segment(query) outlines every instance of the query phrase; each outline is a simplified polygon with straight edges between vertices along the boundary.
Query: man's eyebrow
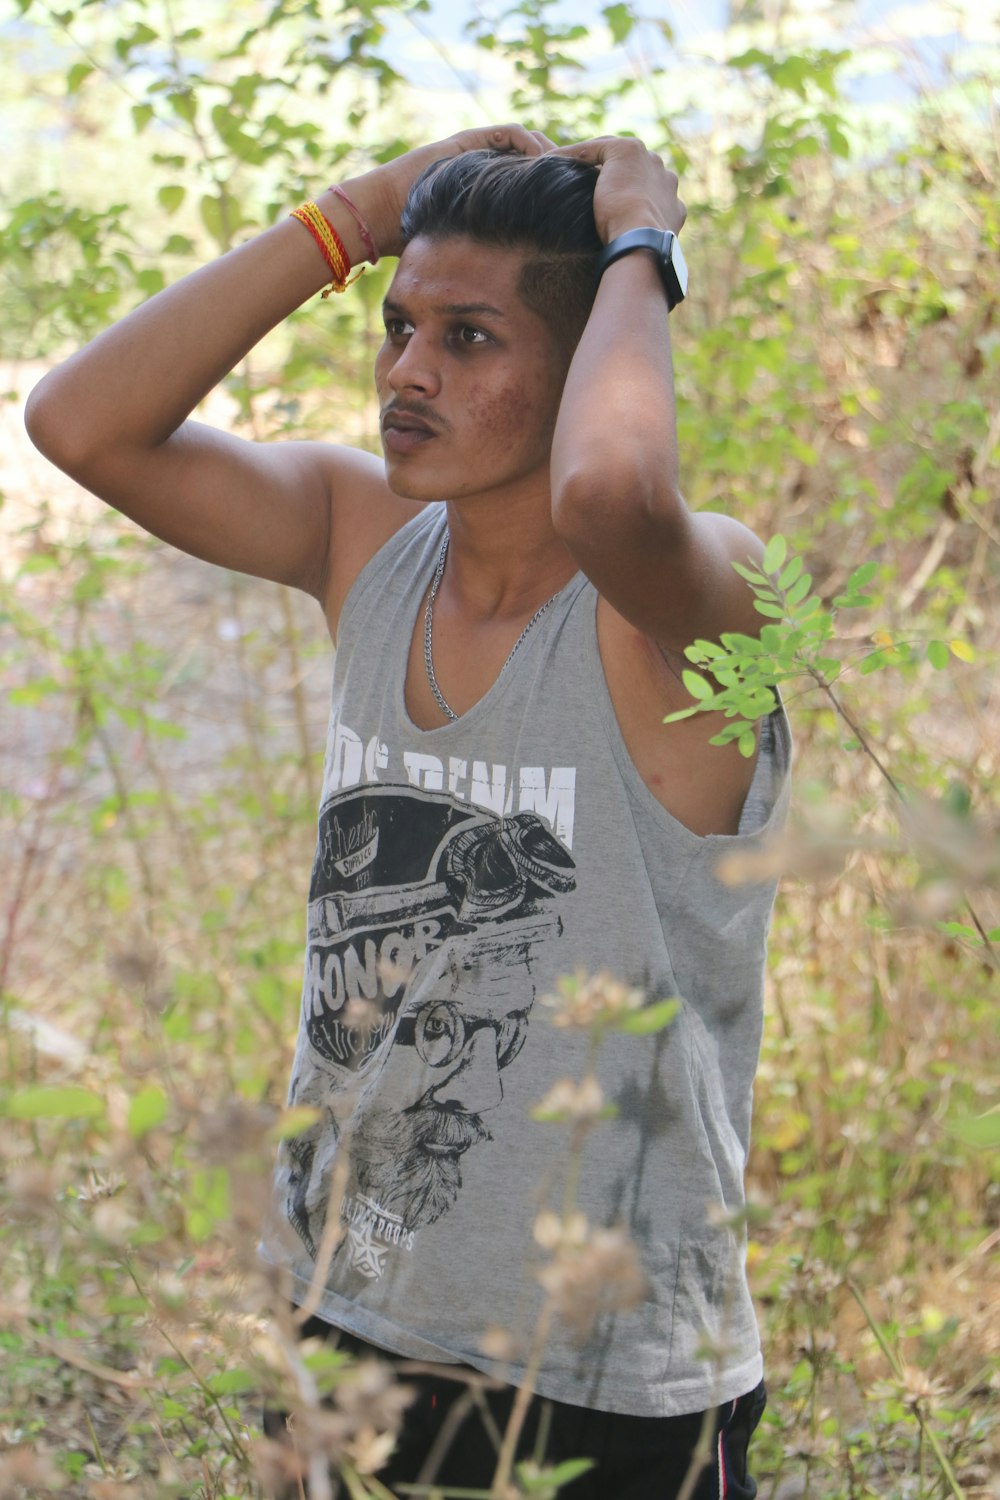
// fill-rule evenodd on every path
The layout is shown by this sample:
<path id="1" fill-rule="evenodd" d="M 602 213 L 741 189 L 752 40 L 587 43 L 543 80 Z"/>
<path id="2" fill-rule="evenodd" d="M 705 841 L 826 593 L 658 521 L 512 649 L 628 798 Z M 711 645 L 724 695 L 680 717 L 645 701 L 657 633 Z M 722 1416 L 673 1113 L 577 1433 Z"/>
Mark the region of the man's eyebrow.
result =
<path id="1" fill-rule="evenodd" d="M 440 314 L 456 317 L 481 316 L 489 316 L 499 319 L 504 319 L 506 315 L 493 305 L 485 302 L 470 302 L 468 303 L 448 303 L 435 306 L 434 311 Z M 405 315 L 405 307 L 388 297 L 383 301 L 382 308 L 384 314 Z"/>

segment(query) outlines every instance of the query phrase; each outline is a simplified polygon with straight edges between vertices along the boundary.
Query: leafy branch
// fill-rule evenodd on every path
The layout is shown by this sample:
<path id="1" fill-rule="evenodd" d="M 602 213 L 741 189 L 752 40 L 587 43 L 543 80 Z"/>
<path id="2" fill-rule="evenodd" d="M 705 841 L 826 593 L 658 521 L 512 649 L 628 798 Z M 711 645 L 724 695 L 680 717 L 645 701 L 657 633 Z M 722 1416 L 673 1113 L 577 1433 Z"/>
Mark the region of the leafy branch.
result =
<path id="1" fill-rule="evenodd" d="M 852 746 L 863 750 L 888 785 L 901 812 L 908 813 L 908 794 L 834 687 L 848 667 L 837 653 L 837 611 L 870 607 L 873 599 L 864 591 L 878 573 L 879 564 L 870 560 L 853 570 L 844 589 L 827 608 L 812 588 L 812 579 L 800 554 L 790 554 L 786 538 L 778 533 L 768 542 L 760 565 L 732 563 L 754 594 L 754 609 L 767 619 L 758 636 L 724 631 L 717 642 L 699 638 L 685 649 L 685 656 L 699 670 L 683 669 L 682 680 L 694 703 L 665 717 L 666 724 L 703 712 L 721 713 L 728 721 L 709 743 L 722 746 L 735 742 L 741 754 L 750 758 L 756 747 L 756 724 L 778 707 L 781 684 L 805 677 L 820 690 L 853 737 Z M 879 630 L 873 634 L 873 648 L 853 665 L 864 675 L 917 661 L 922 653 L 934 670 L 946 669 L 952 657 L 965 662 L 974 660 L 974 651 L 963 639 L 910 641 Z M 963 891 L 965 905 L 988 962 L 1000 972 L 994 932 L 989 932 Z"/>

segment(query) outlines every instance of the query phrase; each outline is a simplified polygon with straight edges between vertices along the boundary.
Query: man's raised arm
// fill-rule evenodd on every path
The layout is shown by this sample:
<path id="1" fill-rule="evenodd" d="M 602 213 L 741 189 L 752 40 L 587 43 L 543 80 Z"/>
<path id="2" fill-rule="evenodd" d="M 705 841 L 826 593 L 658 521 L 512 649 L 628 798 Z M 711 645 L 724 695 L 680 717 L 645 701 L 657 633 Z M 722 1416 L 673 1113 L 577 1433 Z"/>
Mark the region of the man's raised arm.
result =
<path id="1" fill-rule="evenodd" d="M 210 562 L 300 587 L 324 601 L 328 591 L 330 559 L 345 549 L 358 553 L 357 565 L 413 513 L 413 506 L 390 495 L 378 460 L 367 454 L 326 444 L 301 442 L 260 444 L 236 438 L 188 420 L 190 413 L 262 337 L 332 278 L 319 248 L 303 224 L 287 219 L 152 298 L 45 377 L 29 397 L 26 422 L 31 439 L 48 458 L 88 489 L 161 538 Z M 487 146 L 537 155 L 540 141 L 517 125 L 465 132 L 409 153 L 344 185 L 381 254 L 399 254 L 400 213 L 410 186 L 425 166 L 442 157 Z M 328 190 L 317 204 L 339 235 L 353 265 L 368 255 L 361 226 L 344 201 Z"/>
<path id="2" fill-rule="evenodd" d="M 691 514 L 680 492 L 667 288 L 657 260 L 647 248 L 624 252 L 607 267 L 567 377 L 552 446 L 553 524 L 599 591 L 623 618 L 662 646 L 679 650 L 697 637 L 713 638 L 726 629 L 756 633 L 760 625 L 750 590 L 730 565 L 762 551 L 754 535 L 738 521 L 716 514 Z M 675 175 L 637 140 L 607 137 L 559 150 L 600 167 L 594 198 L 595 222 L 605 246 L 638 228 L 679 232 L 686 218 Z"/>

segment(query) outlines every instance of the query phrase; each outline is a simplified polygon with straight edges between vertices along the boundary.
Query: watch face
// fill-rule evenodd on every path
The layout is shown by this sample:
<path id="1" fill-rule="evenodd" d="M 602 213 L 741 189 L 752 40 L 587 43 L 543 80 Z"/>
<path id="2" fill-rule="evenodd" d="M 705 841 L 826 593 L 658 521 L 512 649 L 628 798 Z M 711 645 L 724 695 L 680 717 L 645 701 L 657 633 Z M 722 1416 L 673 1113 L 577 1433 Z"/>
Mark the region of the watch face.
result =
<path id="1" fill-rule="evenodd" d="M 682 299 L 687 295 L 688 285 L 688 269 L 683 254 L 678 237 L 673 234 L 670 250 L 670 256 L 673 269 L 676 275 Z"/>

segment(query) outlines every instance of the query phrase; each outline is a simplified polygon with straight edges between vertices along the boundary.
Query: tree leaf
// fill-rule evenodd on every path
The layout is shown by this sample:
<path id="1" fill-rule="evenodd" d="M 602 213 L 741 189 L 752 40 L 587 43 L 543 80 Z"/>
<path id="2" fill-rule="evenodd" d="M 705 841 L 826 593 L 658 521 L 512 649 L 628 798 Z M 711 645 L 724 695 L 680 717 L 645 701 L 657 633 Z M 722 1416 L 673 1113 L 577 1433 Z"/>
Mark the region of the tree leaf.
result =
<path id="1" fill-rule="evenodd" d="M 619 45 L 625 41 L 633 29 L 637 18 L 629 6 L 624 3 L 609 4 L 602 9 L 602 14 L 610 30 L 614 44 Z"/>
<path id="2" fill-rule="evenodd" d="M 977 1147 L 993 1148 L 1000 1147 L 1000 1110 L 996 1110 L 984 1115 L 955 1118 L 950 1123 L 950 1127 L 957 1136 L 968 1144 Z"/>
<path id="3" fill-rule="evenodd" d="M 157 192 L 157 200 L 167 213 L 171 215 L 177 212 L 184 201 L 186 194 L 186 188 L 179 184 L 164 184 Z"/>
<path id="4" fill-rule="evenodd" d="M 803 564 L 802 558 L 796 554 L 789 562 L 782 572 L 778 580 L 778 587 L 786 591 L 796 580 L 802 572 Z"/>
<path id="5" fill-rule="evenodd" d="M 685 688 L 692 697 L 701 700 L 705 700 L 715 696 L 713 688 L 700 674 L 690 670 L 683 670 L 682 675 L 682 680 Z"/>
<path id="6" fill-rule="evenodd" d="M 928 642 L 927 651 L 927 657 L 932 666 L 938 670 L 945 669 L 948 665 L 950 657 L 948 643 L 937 640 Z"/>
<path id="7" fill-rule="evenodd" d="M 83 83 L 95 70 L 93 64 L 79 60 L 71 66 L 66 75 L 66 88 L 69 95 L 78 94 Z"/>
<path id="8" fill-rule="evenodd" d="M 778 572 L 784 564 L 787 552 L 787 542 L 783 535 L 779 534 L 771 538 L 766 547 L 763 562 L 763 570 L 767 575 L 772 575 Z"/>
<path id="9" fill-rule="evenodd" d="M 675 1019 L 680 1007 L 680 1000 L 671 998 L 648 1005 L 639 1010 L 627 1013 L 624 1018 L 617 1022 L 615 1029 L 630 1035 L 651 1035 L 664 1029 Z"/>
<path id="10" fill-rule="evenodd" d="M 880 565 L 876 562 L 871 561 L 861 565 L 852 572 L 848 581 L 847 592 L 852 593 L 864 588 L 877 574 Z"/>
<path id="11" fill-rule="evenodd" d="M 269 1139 L 275 1142 L 295 1137 L 307 1129 L 320 1118 L 320 1110 L 307 1106 L 299 1106 L 285 1109 L 269 1132 Z"/>
<path id="12" fill-rule="evenodd" d="M 787 606 L 793 607 L 801 602 L 809 592 L 812 582 L 811 574 L 803 573 L 787 592 L 786 599 Z"/>
<path id="13" fill-rule="evenodd" d="M 594 1467 L 594 1461 L 589 1459 L 569 1459 L 551 1468 L 538 1469 L 527 1463 L 519 1463 L 516 1467 L 519 1490 L 527 1495 L 538 1494 L 545 1496 L 553 1495 L 555 1491 L 588 1471 Z"/>
<path id="14" fill-rule="evenodd" d="M 39 1085 L 7 1096 L 0 1106 L 0 1111 L 9 1117 L 17 1119 L 60 1118 L 68 1119 L 98 1118 L 105 1113 L 105 1101 L 92 1090 L 76 1085 L 54 1086 Z"/>
<path id="15" fill-rule="evenodd" d="M 962 662 L 971 663 L 976 660 L 975 648 L 970 644 L 960 639 L 952 639 L 948 644 L 951 653 Z"/>
<path id="16" fill-rule="evenodd" d="M 155 1086 L 151 1086 L 144 1089 L 132 1099 L 129 1107 L 127 1124 L 130 1134 L 138 1139 L 163 1122 L 169 1112 L 169 1102 L 163 1090 Z"/>

